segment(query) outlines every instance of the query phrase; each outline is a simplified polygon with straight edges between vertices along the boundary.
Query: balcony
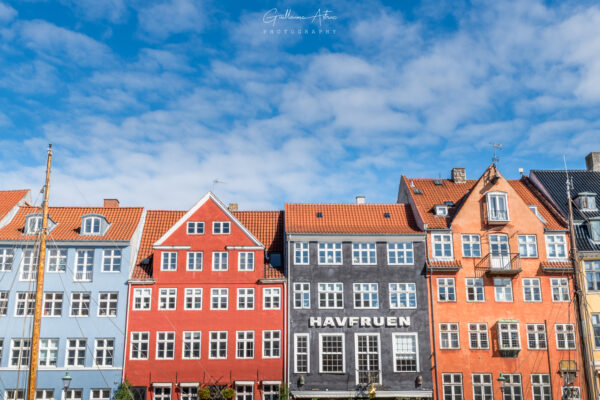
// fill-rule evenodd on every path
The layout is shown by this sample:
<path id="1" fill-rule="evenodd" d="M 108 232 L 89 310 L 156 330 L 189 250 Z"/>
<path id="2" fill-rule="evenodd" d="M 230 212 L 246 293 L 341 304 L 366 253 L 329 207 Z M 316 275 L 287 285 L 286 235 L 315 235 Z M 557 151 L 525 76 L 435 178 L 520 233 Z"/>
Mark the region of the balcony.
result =
<path id="1" fill-rule="evenodd" d="M 475 267 L 476 269 L 483 270 L 489 275 L 516 275 L 522 271 L 520 263 L 520 253 L 494 254 L 488 253 Z"/>

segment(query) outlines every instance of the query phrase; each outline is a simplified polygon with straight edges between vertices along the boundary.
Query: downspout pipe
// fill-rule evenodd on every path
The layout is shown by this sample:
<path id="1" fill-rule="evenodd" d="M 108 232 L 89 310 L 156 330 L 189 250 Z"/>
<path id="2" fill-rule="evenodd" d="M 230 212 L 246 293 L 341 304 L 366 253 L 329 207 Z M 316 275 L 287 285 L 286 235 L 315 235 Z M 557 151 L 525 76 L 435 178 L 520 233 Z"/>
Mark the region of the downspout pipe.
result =
<path id="1" fill-rule="evenodd" d="M 425 237 L 425 241 L 426 277 L 428 273 L 429 279 L 430 315 L 431 331 L 431 337 L 433 350 L 434 362 L 434 376 L 435 392 L 436 400 L 440 399 L 438 376 L 437 353 L 436 335 L 435 322 L 434 303 L 433 292 L 433 286 L 432 282 L 433 278 L 433 274 L 432 271 L 428 271 L 428 267 L 430 260 L 429 256 L 428 237 L 429 230 L 428 229 L 428 225 L 424 224 Z"/>

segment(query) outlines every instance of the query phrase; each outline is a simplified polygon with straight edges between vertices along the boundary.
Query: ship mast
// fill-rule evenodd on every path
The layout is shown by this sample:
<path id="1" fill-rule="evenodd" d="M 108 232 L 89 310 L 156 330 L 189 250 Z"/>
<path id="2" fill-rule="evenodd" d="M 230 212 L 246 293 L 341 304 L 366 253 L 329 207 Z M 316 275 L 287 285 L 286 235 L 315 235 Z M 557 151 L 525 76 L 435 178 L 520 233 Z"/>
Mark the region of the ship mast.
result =
<path id="1" fill-rule="evenodd" d="M 48 216 L 49 187 L 52 155 L 52 145 L 50 144 L 48 150 L 46 176 L 44 189 L 43 214 L 42 218 L 41 237 L 38 260 L 35 305 L 35 310 L 32 331 L 29 374 L 26 400 L 35 400 L 38 366 L 39 344 L 40 337 L 41 319 L 45 265 L 46 241 L 47 234 Z"/>

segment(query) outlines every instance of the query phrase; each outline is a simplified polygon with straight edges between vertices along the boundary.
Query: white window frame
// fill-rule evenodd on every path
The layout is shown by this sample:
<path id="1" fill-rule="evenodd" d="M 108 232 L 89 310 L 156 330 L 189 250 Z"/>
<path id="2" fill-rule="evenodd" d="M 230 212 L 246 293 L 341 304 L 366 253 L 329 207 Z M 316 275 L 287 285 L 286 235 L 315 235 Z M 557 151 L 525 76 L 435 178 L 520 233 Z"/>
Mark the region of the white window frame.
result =
<path id="1" fill-rule="evenodd" d="M 414 265 L 414 250 L 412 242 L 387 242 L 387 257 L 388 265 Z"/>
<path id="2" fill-rule="evenodd" d="M 239 252 L 238 255 L 238 270 L 241 271 L 254 271 L 255 267 L 255 256 L 254 252 Z"/>
<path id="3" fill-rule="evenodd" d="M 177 309 L 177 295 L 178 291 L 177 288 L 159 288 L 158 306 L 158 310 L 165 310 L 172 311 Z M 173 303 L 170 301 L 174 299 Z M 171 303 L 174 305 L 171 307 Z"/>
<path id="4" fill-rule="evenodd" d="M 456 289 L 456 283 L 454 277 L 445 277 L 443 278 L 437 278 L 436 282 L 437 290 L 437 298 L 438 302 L 457 302 Z"/>
<path id="5" fill-rule="evenodd" d="M 26 292 L 19 291 L 17 294 L 15 304 L 15 312 L 14 317 L 29 317 L 34 315 L 35 311 L 35 296 L 36 296 L 35 292 L 25 291 Z M 23 314 L 19 314 L 20 307 L 23 311 Z"/>
<path id="6" fill-rule="evenodd" d="M 132 309 L 138 311 L 146 311 L 151 310 L 152 298 L 152 288 L 134 288 L 133 295 L 133 302 Z"/>
<path id="7" fill-rule="evenodd" d="M 203 235 L 205 231 L 205 225 L 204 221 L 188 221 L 186 225 L 186 231 L 187 235 Z M 200 231 L 199 231 L 198 227 L 201 227 Z"/>
<path id="8" fill-rule="evenodd" d="M 13 266 L 14 262 L 14 249 L 5 247 L 4 248 L 0 248 L 0 272 L 7 272 L 12 271 Z"/>
<path id="9" fill-rule="evenodd" d="M 293 286 L 294 305 L 294 309 L 311 309 L 310 288 L 310 282 L 295 282 Z"/>
<path id="10" fill-rule="evenodd" d="M 98 295 L 97 312 L 97 316 L 103 318 L 112 317 L 116 317 L 118 312 L 118 292 L 99 292 Z M 114 310 L 114 314 L 110 313 Z M 103 315 L 102 312 L 106 312 Z"/>
<path id="11" fill-rule="evenodd" d="M 263 310 L 279 310 L 281 307 L 281 289 L 278 287 L 267 287 L 263 289 Z"/>
<path id="12" fill-rule="evenodd" d="M 0 317 L 5 316 L 8 314 L 9 291 L 0 291 Z"/>
<path id="13" fill-rule="evenodd" d="M 32 235 L 38 234 L 40 232 L 42 225 L 42 218 L 43 217 L 38 214 L 37 215 L 33 214 L 35 215 L 30 215 L 26 216 L 26 219 L 25 234 Z"/>
<path id="14" fill-rule="evenodd" d="M 93 279 L 94 261 L 95 253 L 94 249 L 76 249 L 75 254 L 75 267 L 73 272 L 74 274 L 74 281 L 81 282 L 91 282 Z M 84 258 L 79 258 L 81 254 Z M 81 261 L 84 264 L 80 264 Z"/>
<path id="15" fill-rule="evenodd" d="M 324 374 L 343 374 L 346 372 L 345 341 L 345 333 L 338 333 L 332 332 L 330 333 L 319 333 L 319 373 Z M 323 357 L 324 353 L 323 344 L 323 338 L 326 336 L 332 336 L 341 337 L 341 349 L 342 371 L 323 371 Z M 330 352 L 326 354 L 339 354 L 337 353 L 332 353 Z"/>
<path id="16" fill-rule="evenodd" d="M 44 292 L 43 304 L 42 313 L 43 317 L 48 318 L 54 318 L 62 316 L 62 312 L 64 297 L 64 292 Z"/>
<path id="17" fill-rule="evenodd" d="M 310 373 L 310 335 L 307 333 L 294 333 L 294 373 Z M 298 367 L 298 355 L 306 356 L 306 371 L 301 371 Z M 304 353 L 298 351 L 298 338 L 302 338 L 306 340 L 306 352 Z"/>
<path id="18" fill-rule="evenodd" d="M 161 251 L 161 264 L 160 271 L 177 271 L 178 257 L 178 251 Z"/>
<path id="19" fill-rule="evenodd" d="M 49 273 L 65 273 L 67 268 L 68 262 L 68 249 L 49 249 L 47 253 L 48 260 L 46 270 Z M 2 262 L 0 261 L 0 272 L 1 270 Z M 2 256 L 0 253 L 0 260 L 1 260 Z"/>
<path id="20" fill-rule="evenodd" d="M 87 216 L 82 218 L 82 235 L 102 235 L 102 219 L 98 216 Z"/>
<path id="21" fill-rule="evenodd" d="M 465 278 L 465 282 L 466 300 L 468 302 L 485 302 L 485 287 L 483 278 Z M 470 289 L 473 293 L 473 299 L 470 298 Z M 481 298 L 478 296 L 481 295 Z"/>
<path id="22" fill-rule="evenodd" d="M 545 324 L 541 323 L 528 323 L 526 325 L 527 345 L 529 350 L 547 350 L 547 344 L 548 346 L 546 328 Z M 543 347 L 541 344 L 540 336 L 543 335 Z M 535 347 L 531 347 L 532 341 L 535 342 Z M 531 340 L 532 336 L 534 340 Z"/>
<path id="23" fill-rule="evenodd" d="M 439 323 L 440 343 L 440 349 L 447 350 L 455 350 L 461 348 L 460 337 L 460 324 L 457 322 L 449 322 L 445 323 Z M 457 346 L 453 345 L 455 335 Z M 448 342 L 447 345 L 444 345 L 444 341 Z M 446 336 L 445 340 L 443 336 Z"/>
<path id="24" fill-rule="evenodd" d="M 491 373 L 472 373 L 472 385 L 474 400 L 493 400 L 493 395 L 494 391 L 493 384 L 493 377 Z M 476 388 L 480 389 L 479 393 L 476 393 Z M 489 390 L 486 393 L 486 388 Z"/>
<path id="25" fill-rule="evenodd" d="M 532 400 L 552 400 L 550 378 L 550 374 L 531 374 Z"/>
<path id="26" fill-rule="evenodd" d="M 577 342 L 576 332 L 574 324 L 570 324 L 554 324 L 555 331 L 556 345 L 557 350 L 576 350 L 577 346 L 576 342 Z M 560 339 L 561 335 L 563 338 L 564 345 L 562 347 L 560 344 Z M 572 346 L 568 343 L 572 342 Z M 568 337 L 571 336 L 572 340 Z"/>
<path id="27" fill-rule="evenodd" d="M 352 265 L 377 265 L 377 248 L 376 243 L 372 242 L 359 242 L 355 243 L 352 243 Z"/>
<path id="28" fill-rule="evenodd" d="M 552 302 L 571 302 L 570 291 L 570 287 L 568 278 L 550 278 L 552 298 Z M 560 298 L 557 301 L 556 296 L 558 294 Z"/>
<path id="29" fill-rule="evenodd" d="M 262 358 L 266 359 L 279 358 L 281 357 L 282 347 L 282 343 L 281 330 L 264 330 L 262 333 Z M 273 355 L 276 349 L 278 355 Z M 274 347 L 277 342 L 277 348 Z M 266 354 L 270 353 L 271 355 Z"/>
<path id="30" fill-rule="evenodd" d="M 135 331 L 131 333 L 130 346 L 129 356 L 130 360 L 148 360 L 149 356 L 149 352 L 150 336 L 149 331 Z M 145 353 L 145 357 L 137 356 Z M 134 346 L 138 346 L 136 350 L 134 350 Z M 134 351 L 136 356 L 134 357 Z"/>
<path id="31" fill-rule="evenodd" d="M 476 322 L 468 323 L 468 330 L 469 348 L 472 350 L 488 350 L 490 347 L 490 337 L 487 323 Z M 473 340 L 473 336 L 474 334 L 477 340 Z M 476 342 L 476 346 L 472 346 L 474 341 Z M 485 335 L 485 339 L 481 338 Z"/>
<path id="32" fill-rule="evenodd" d="M 114 366 L 115 356 L 115 338 L 96 338 L 93 358 L 93 365 L 100 368 L 103 367 L 110 367 Z M 109 344 L 112 340 L 112 345 Z M 109 359 L 110 358 L 110 363 L 108 363 Z M 110 357 L 108 356 L 110 351 Z"/>
<path id="33" fill-rule="evenodd" d="M 354 299 L 353 303 L 354 305 L 354 309 L 379 309 L 379 288 L 378 283 L 353 283 L 353 295 Z M 366 301 L 367 305 L 363 305 Z"/>
<path id="34" fill-rule="evenodd" d="M 90 389 L 90 400 L 110 400 L 111 396 L 111 389 L 105 388 L 107 389 L 99 389 L 93 388 L 95 389 Z"/>
<path id="35" fill-rule="evenodd" d="M 210 310 L 228 310 L 229 300 L 229 288 L 211 288 L 211 297 Z M 222 307 L 222 299 L 225 298 L 225 307 Z M 214 299 L 216 298 L 217 300 L 218 307 L 215 307 Z"/>
<path id="36" fill-rule="evenodd" d="M 38 254 L 32 249 L 23 249 L 22 254 L 20 273 L 19 280 L 22 281 L 35 281 L 37 278 L 37 270 L 39 258 Z"/>
<path id="37" fill-rule="evenodd" d="M 208 359 L 227 359 L 228 349 L 228 331 L 209 331 L 209 346 Z M 223 357 L 219 355 L 222 349 L 222 344 L 224 344 L 225 356 Z M 212 355 L 213 346 L 216 345 L 217 357 Z M 215 339 L 213 339 L 213 334 L 217 334 L 219 336 Z M 225 337 L 224 339 L 221 337 L 224 332 Z"/>
<path id="38" fill-rule="evenodd" d="M 542 302 L 541 280 L 538 278 L 522 278 L 523 298 L 524 302 Z M 536 297 L 540 297 L 537 300 Z M 531 284 L 536 283 L 538 284 Z"/>
<path id="39" fill-rule="evenodd" d="M 255 288 L 237 288 L 237 300 L 236 302 L 237 306 L 237 310 L 254 310 L 255 306 Z M 240 299 L 244 299 L 244 303 L 242 307 L 240 307 Z M 251 299 L 251 307 L 248 306 L 248 299 Z"/>
<path id="40" fill-rule="evenodd" d="M 519 253 L 521 258 L 538 258 L 537 236 L 534 234 L 523 234 L 518 236 L 518 243 Z M 533 251 L 529 251 L 532 249 L 531 245 L 533 247 Z"/>
<path id="41" fill-rule="evenodd" d="M 91 292 L 71 292 L 69 317 L 89 317 L 90 315 Z M 74 299 L 74 295 L 79 295 L 77 300 Z M 78 307 L 74 307 L 74 303 L 78 305 Z M 87 309 L 86 313 L 82 312 Z M 87 299 L 83 298 L 87 296 Z M 87 304 L 87 307 L 84 306 Z"/>
<path id="42" fill-rule="evenodd" d="M 222 235 L 226 235 L 231 234 L 231 222 L 229 221 L 214 221 L 212 224 L 212 232 L 213 234 Z"/>
<path id="43" fill-rule="evenodd" d="M 341 242 L 318 242 L 318 265 L 343 265 L 343 247 Z"/>
<path id="44" fill-rule="evenodd" d="M 65 358 L 64 367 L 85 367 L 86 360 L 87 358 L 86 354 L 87 350 L 87 338 L 67 338 L 65 346 L 66 348 L 65 354 Z M 69 354 L 70 350 L 74 352 L 73 363 L 69 363 Z M 71 346 L 71 341 L 75 341 L 74 346 Z"/>
<path id="45" fill-rule="evenodd" d="M 444 399 L 455 400 L 464 400 L 464 392 L 462 378 L 462 373 L 442 373 L 442 396 Z M 458 393 L 456 389 L 458 387 L 461 389 Z M 449 378 L 449 382 L 445 382 L 447 377 Z"/>
<path id="46" fill-rule="evenodd" d="M 431 244 L 432 258 L 436 260 L 453 260 L 454 257 L 453 252 L 453 236 L 451 232 L 447 232 L 443 233 L 431 233 Z M 438 244 L 440 252 L 437 251 L 436 246 Z M 449 255 L 446 248 L 446 247 L 447 245 L 449 248 Z"/>
<path id="47" fill-rule="evenodd" d="M 419 347 L 418 337 L 418 333 L 414 332 L 393 332 L 392 335 L 393 362 L 393 371 L 400 373 L 411 373 L 420 372 Z M 414 356 L 416 361 L 416 369 L 413 371 L 404 371 L 398 370 L 396 360 L 397 362 L 397 358 L 403 354 L 413 354 L 411 353 L 400 353 L 398 347 L 396 337 L 402 337 L 405 336 L 414 338 L 415 348 Z M 381 358 L 380 363 L 381 365 Z"/>
<path id="48" fill-rule="evenodd" d="M 512 281 L 510 278 L 493 278 L 494 288 L 494 298 L 496 302 L 514 302 L 514 297 Z M 508 293 L 510 293 L 510 300 L 507 296 Z M 508 286 L 505 285 L 508 281 Z M 501 282 L 503 285 L 500 285 Z"/>
<path id="49" fill-rule="evenodd" d="M 400 282 L 398 283 L 389 283 L 388 287 L 389 297 L 389 305 L 390 309 L 417 309 L 417 301 L 416 284 L 411 282 L 406 283 L 404 282 Z M 415 301 L 414 302 L 414 306 L 411 306 L 411 302 Z M 394 301 L 394 296 L 396 296 L 397 301 Z"/>
<path id="50" fill-rule="evenodd" d="M 31 359 L 31 338 L 11 338 L 11 348 L 9 356 L 8 365 L 13 367 L 17 367 L 20 365 L 23 367 L 29 366 Z M 17 356 L 15 362 L 15 351 Z"/>
<path id="51" fill-rule="evenodd" d="M 242 331 L 236 331 L 236 338 L 235 359 L 254 359 L 255 355 L 256 346 L 255 345 L 255 332 L 251 330 L 247 331 L 246 330 Z M 240 352 L 243 354 L 240 357 Z M 249 352 L 252 355 L 248 355 Z"/>
<path id="52" fill-rule="evenodd" d="M 176 350 L 176 331 L 156 331 L 156 337 L 155 360 L 173 360 L 175 356 Z M 160 349 L 161 345 L 165 346 L 162 351 L 163 355 L 160 355 L 161 350 Z M 168 352 L 170 352 L 173 354 L 169 357 Z M 169 346 L 173 346 L 171 350 L 169 350 Z"/>
<path id="53" fill-rule="evenodd" d="M 228 259 L 229 261 L 228 252 L 226 251 L 215 251 L 213 252 L 212 253 L 212 271 L 227 271 L 228 269 Z"/>
<path id="54" fill-rule="evenodd" d="M 201 347 L 202 331 L 182 331 L 182 359 L 186 360 L 195 359 L 201 359 L 201 353 L 202 345 Z M 190 353 L 187 357 L 186 355 L 186 350 Z M 197 357 L 193 354 L 197 352 Z"/>
<path id="55" fill-rule="evenodd" d="M 309 242 L 294 242 L 294 265 L 307 265 L 310 263 L 310 259 Z"/>
<path id="56" fill-rule="evenodd" d="M 344 309 L 344 284 L 340 282 L 318 282 L 318 309 Z M 321 296 L 323 295 L 326 301 L 326 305 L 321 307 Z M 334 306 L 328 306 L 330 300 L 334 300 Z M 338 301 L 341 297 L 341 305 L 338 305 Z"/>
<path id="57" fill-rule="evenodd" d="M 102 267 L 101 271 L 104 273 L 121 273 L 122 253 L 121 249 L 103 249 Z"/>
<path id="58" fill-rule="evenodd" d="M 521 350 L 522 348 L 520 334 L 520 324 L 517 322 L 503 322 L 499 321 L 497 331 L 498 329 L 498 345 L 500 350 Z M 507 333 L 507 339 L 509 342 L 509 346 L 505 347 L 502 341 L 502 335 Z M 513 336 L 514 333 L 516 333 L 516 347 L 514 342 L 515 340 Z"/>
<path id="59" fill-rule="evenodd" d="M 568 252 L 566 240 L 566 235 L 562 233 L 558 234 L 554 234 L 546 233 L 545 236 L 546 247 L 547 257 L 549 261 L 568 261 Z M 564 256 L 558 256 L 558 250 L 559 246 L 563 248 Z M 557 255 L 551 256 L 552 248 Z M 560 240 L 556 241 L 557 238 L 560 238 Z"/>
<path id="60" fill-rule="evenodd" d="M 493 222 L 506 222 L 510 221 L 510 216 L 508 202 L 507 193 L 496 191 L 486 193 L 486 199 L 487 213 L 488 221 Z M 504 202 L 505 210 L 495 209 L 500 204 L 494 199 L 502 198 Z M 506 215 L 504 219 L 501 211 L 505 211 Z"/>
<path id="61" fill-rule="evenodd" d="M 204 259 L 202 251 L 188 251 L 186 254 L 186 271 L 193 271 L 195 272 L 203 270 L 203 263 Z"/>
<path id="62" fill-rule="evenodd" d="M 382 374 L 382 350 L 380 334 L 378 333 L 362 333 L 354 332 L 355 354 L 355 364 L 357 371 L 355 375 L 355 380 L 356 384 L 360 384 L 360 374 L 358 369 L 359 363 L 359 347 L 358 343 L 359 341 L 359 337 L 377 337 L 377 347 L 378 369 L 378 381 L 372 383 L 381 384 Z"/>
<path id="63" fill-rule="evenodd" d="M 172 387 L 170 386 L 166 387 L 162 386 L 154 386 L 153 389 L 153 393 L 152 400 L 172 400 Z"/>
<path id="64" fill-rule="evenodd" d="M 202 310 L 203 302 L 203 288 L 192 287 L 190 288 L 184 288 L 184 310 Z M 191 300 L 191 307 L 187 305 L 190 298 Z M 196 303 L 199 298 L 199 305 Z"/>
<path id="65" fill-rule="evenodd" d="M 462 249 L 462 253 L 463 257 L 468 258 L 481 258 L 481 240 L 479 234 L 461 234 Z M 465 250 L 469 249 L 468 250 L 468 254 Z"/>
<path id="66" fill-rule="evenodd" d="M 39 367 L 57 367 L 58 360 L 58 356 L 59 338 L 41 338 L 39 344 Z"/>

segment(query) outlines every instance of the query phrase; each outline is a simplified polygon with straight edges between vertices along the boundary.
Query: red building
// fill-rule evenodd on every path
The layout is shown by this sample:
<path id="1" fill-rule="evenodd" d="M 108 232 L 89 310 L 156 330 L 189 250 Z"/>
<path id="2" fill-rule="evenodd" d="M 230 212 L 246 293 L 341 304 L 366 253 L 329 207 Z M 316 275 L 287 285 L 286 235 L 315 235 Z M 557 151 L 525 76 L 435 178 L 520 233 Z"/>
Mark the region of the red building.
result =
<path id="1" fill-rule="evenodd" d="M 277 396 L 284 376 L 285 310 L 285 282 L 282 271 L 283 211 L 237 211 L 237 205 L 224 206 L 212 193 L 207 193 L 190 211 L 148 211 L 143 232 L 137 264 L 130 281 L 126 361 L 123 375 L 131 382 L 137 398 L 195 400 L 198 386 L 210 389 L 213 398 L 219 397 L 221 388 L 229 386 L 236 390 L 238 400 L 272 399 Z"/>

